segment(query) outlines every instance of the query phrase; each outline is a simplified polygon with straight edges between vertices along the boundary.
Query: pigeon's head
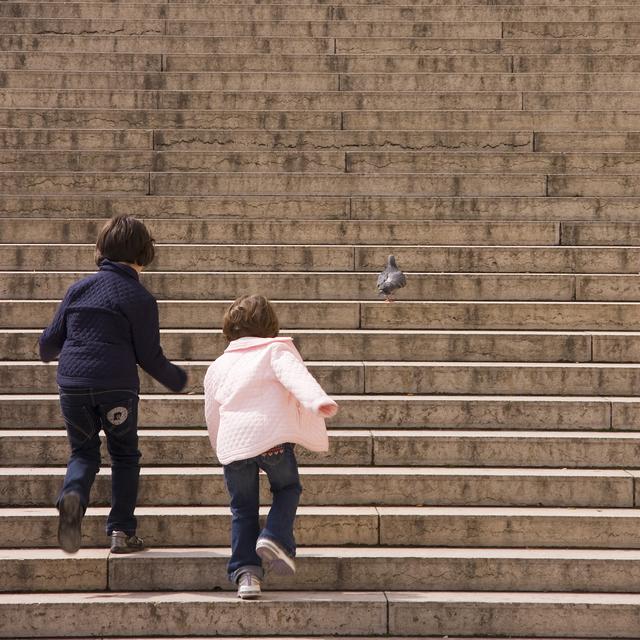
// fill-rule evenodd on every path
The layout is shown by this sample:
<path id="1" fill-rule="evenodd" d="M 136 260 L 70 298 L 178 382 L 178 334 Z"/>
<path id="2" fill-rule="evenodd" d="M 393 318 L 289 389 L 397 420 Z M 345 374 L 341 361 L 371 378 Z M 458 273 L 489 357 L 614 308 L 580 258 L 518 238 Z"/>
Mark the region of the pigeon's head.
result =
<path id="1" fill-rule="evenodd" d="M 394 255 L 389 255 L 388 258 L 388 266 L 394 268 L 398 269 L 397 268 L 396 260 Z"/>

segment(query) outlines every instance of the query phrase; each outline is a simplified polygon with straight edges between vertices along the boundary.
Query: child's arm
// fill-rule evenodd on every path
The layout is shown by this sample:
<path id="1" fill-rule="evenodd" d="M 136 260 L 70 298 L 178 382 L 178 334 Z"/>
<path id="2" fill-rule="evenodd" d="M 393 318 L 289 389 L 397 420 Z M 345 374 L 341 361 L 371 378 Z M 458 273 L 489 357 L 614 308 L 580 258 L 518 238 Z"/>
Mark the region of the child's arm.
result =
<path id="1" fill-rule="evenodd" d="M 298 353 L 288 348 L 280 347 L 273 350 L 271 360 L 273 370 L 280 383 L 291 392 L 298 401 L 306 408 L 317 414 L 327 417 L 337 414 L 338 406 L 326 393 L 307 369 Z"/>
<path id="2" fill-rule="evenodd" d="M 154 378 L 174 392 L 182 391 L 187 381 L 186 372 L 166 358 L 160 345 L 159 322 L 158 306 L 156 300 L 150 296 L 145 305 L 129 315 L 129 320 L 131 324 L 133 342 L 137 360 L 141 367 Z"/>
<path id="3" fill-rule="evenodd" d="M 39 347 L 40 357 L 43 362 L 49 362 L 57 358 L 61 350 L 66 338 L 66 312 L 70 299 L 70 291 L 68 291 L 58 309 L 52 321 L 46 329 L 44 330 L 39 339 Z"/>
<path id="4" fill-rule="evenodd" d="M 220 420 L 220 404 L 215 400 L 212 371 L 211 366 L 207 371 L 204 382 L 205 408 L 205 418 L 211 444 L 214 450 L 217 448 L 217 436 Z"/>

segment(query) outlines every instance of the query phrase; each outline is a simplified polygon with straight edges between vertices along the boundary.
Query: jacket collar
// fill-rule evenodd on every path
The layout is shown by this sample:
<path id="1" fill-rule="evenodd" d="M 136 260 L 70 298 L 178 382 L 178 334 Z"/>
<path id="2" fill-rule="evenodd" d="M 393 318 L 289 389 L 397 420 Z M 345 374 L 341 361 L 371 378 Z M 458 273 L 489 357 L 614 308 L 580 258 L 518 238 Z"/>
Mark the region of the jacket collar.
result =
<path id="1" fill-rule="evenodd" d="M 139 281 L 139 275 L 137 271 L 131 267 L 123 263 L 118 262 L 114 262 L 107 259 L 103 259 L 100 264 L 99 270 L 104 271 L 109 271 L 117 273 L 128 276 L 133 278 L 137 281 Z"/>
<path id="2" fill-rule="evenodd" d="M 233 352 L 263 347 L 275 343 L 284 343 L 293 344 L 293 339 L 289 337 L 262 338 L 258 337 L 243 337 L 229 343 L 228 347 L 226 348 L 225 352 Z"/>

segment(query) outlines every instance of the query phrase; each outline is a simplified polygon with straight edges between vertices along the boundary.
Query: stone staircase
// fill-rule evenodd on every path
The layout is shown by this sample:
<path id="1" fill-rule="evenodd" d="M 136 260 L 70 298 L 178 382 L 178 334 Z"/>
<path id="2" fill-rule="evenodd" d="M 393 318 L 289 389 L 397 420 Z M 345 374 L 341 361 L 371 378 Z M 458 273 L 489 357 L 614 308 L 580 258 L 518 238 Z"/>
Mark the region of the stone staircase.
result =
<path id="1" fill-rule="evenodd" d="M 640 638 L 640 354 L 640 4 L 615 0 L 279 0 L 130 2 L 0 2 L 0 638 L 334 636 L 568 638 Z M 110 491 L 108 463 L 99 475 L 84 526 L 84 550 L 72 557 L 56 549 L 56 500 L 68 448 L 56 396 L 55 367 L 37 361 L 37 338 L 69 285 L 93 268 L 93 241 L 105 218 L 120 211 L 143 217 L 159 242 L 157 262 L 142 278 L 160 302 L 163 346 L 191 374 L 188 393 L 174 396 L 144 376 L 141 407 L 142 475 L 138 529 L 152 549 L 133 556 L 110 557 L 103 529 Z M 227 302 L 245 292 L 261 292 L 275 300 L 286 335 L 293 335 L 311 370 L 343 408 L 330 425 L 330 455 L 300 454 L 304 492 L 297 525 L 300 552 L 296 577 L 268 580 L 262 601 L 239 602 L 224 576 L 230 530 L 226 491 L 203 427 L 202 379 L 207 366 L 226 346 L 219 329 Z M 410 282 L 391 306 L 378 300 L 374 281 L 392 251 Z"/>

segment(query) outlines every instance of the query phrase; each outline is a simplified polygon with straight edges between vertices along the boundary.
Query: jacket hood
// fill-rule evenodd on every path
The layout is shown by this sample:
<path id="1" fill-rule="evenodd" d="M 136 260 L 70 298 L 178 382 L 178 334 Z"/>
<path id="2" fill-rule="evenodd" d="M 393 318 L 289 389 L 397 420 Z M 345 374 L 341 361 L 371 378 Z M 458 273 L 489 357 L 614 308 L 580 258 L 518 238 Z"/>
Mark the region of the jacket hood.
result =
<path id="1" fill-rule="evenodd" d="M 225 353 L 259 348 L 267 346 L 278 342 L 282 343 L 293 344 L 293 339 L 289 337 L 262 338 L 258 337 L 243 337 L 229 343 L 228 347 L 226 348 Z"/>

